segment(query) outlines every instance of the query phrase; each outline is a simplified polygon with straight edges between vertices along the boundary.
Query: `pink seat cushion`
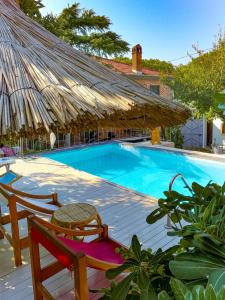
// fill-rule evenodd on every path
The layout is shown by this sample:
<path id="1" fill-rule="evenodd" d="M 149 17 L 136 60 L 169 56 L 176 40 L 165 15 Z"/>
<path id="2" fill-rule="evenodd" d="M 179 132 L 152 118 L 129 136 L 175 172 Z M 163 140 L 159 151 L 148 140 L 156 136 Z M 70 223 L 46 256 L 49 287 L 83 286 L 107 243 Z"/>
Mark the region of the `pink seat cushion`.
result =
<path id="1" fill-rule="evenodd" d="M 124 260 L 121 255 L 115 252 L 116 247 L 117 248 L 121 246 L 110 239 L 106 240 L 95 241 L 87 243 L 85 242 L 72 240 L 64 237 L 58 237 L 62 242 L 70 248 L 76 253 L 81 252 L 88 256 L 92 257 L 95 259 L 100 260 L 106 263 L 111 263 L 120 265 L 123 264 Z M 72 263 L 71 258 L 67 256 L 63 250 L 58 247 L 48 239 L 46 237 L 42 232 L 36 229 L 31 228 L 30 235 L 32 242 L 40 243 L 44 247 L 53 255 L 54 255 L 61 264 L 69 269 L 71 268 Z"/>
<path id="2" fill-rule="evenodd" d="M 63 237 L 59 237 L 59 239 L 69 247 L 73 249 L 76 252 L 81 252 L 85 254 L 86 255 L 98 260 L 106 262 L 120 265 L 124 263 L 124 260 L 120 253 L 116 253 L 116 248 L 117 248 L 121 247 L 117 243 L 109 239 L 110 240 L 104 240 L 89 242 L 90 243 L 68 239 Z"/>
<path id="3" fill-rule="evenodd" d="M 5 146 L 0 149 L 3 151 L 5 157 L 14 156 L 15 155 L 14 152 L 10 147 Z"/>

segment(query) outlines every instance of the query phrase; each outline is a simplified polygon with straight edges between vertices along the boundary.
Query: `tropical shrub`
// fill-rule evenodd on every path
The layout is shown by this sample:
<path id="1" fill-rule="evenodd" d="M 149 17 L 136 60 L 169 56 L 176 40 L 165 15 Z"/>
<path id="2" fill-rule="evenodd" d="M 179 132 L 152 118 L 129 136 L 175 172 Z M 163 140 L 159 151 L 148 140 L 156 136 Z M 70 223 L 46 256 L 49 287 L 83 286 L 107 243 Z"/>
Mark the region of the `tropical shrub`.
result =
<path id="1" fill-rule="evenodd" d="M 210 278 L 216 276 L 213 274 L 223 274 L 225 265 L 225 198 L 224 194 L 225 190 L 225 184 L 221 186 L 211 182 L 204 187 L 196 183 L 192 183 L 192 196 L 185 196 L 173 191 L 165 193 L 167 199 L 159 201 L 159 208 L 152 212 L 147 218 L 147 222 L 151 224 L 169 213 L 174 226 L 173 231 L 168 233 L 170 235 L 175 235 L 180 237 L 180 249 L 181 253 L 176 256 L 175 260 L 169 262 L 169 266 L 170 270 L 175 277 L 183 280 L 190 285 L 197 280 L 204 284 L 206 284 Z"/>
<path id="2" fill-rule="evenodd" d="M 178 247 L 178 246 L 171 247 L 165 251 L 158 249 L 154 254 L 151 249 L 143 250 L 137 236 L 134 235 L 132 239 L 131 245 L 128 251 L 123 251 L 122 254 L 126 259 L 125 263 L 121 266 L 117 268 L 106 271 L 106 276 L 110 279 L 114 279 L 123 272 L 127 270 L 132 270 L 129 275 L 125 277 L 122 281 L 117 284 L 113 284 L 112 288 L 108 292 L 107 298 L 102 299 L 155 299 L 157 293 L 164 289 L 169 291 L 170 287 L 169 283 L 172 275 L 169 269 L 169 261 L 173 259 Z"/>
<path id="3" fill-rule="evenodd" d="M 183 147 L 184 139 L 179 126 L 175 126 L 173 127 L 165 128 L 164 135 L 166 140 L 170 140 L 175 143 L 174 144 L 176 148 L 181 148 Z"/>
<path id="4" fill-rule="evenodd" d="M 157 299 L 160 300 L 221 300 L 225 299 L 225 288 L 223 287 L 218 291 L 216 287 L 216 283 L 210 284 L 205 288 L 203 286 L 199 285 L 194 286 L 192 290 L 191 290 L 184 284 L 179 280 L 172 278 L 170 282 L 171 288 L 173 292 L 173 296 L 171 298 L 166 291 L 164 291 L 160 292 Z"/>
<path id="5" fill-rule="evenodd" d="M 126 259 L 125 264 L 117 268 L 107 271 L 106 275 L 109 279 L 113 279 L 126 270 L 129 270 L 129 274 L 123 280 L 118 283 L 113 282 L 110 289 L 103 289 L 104 295 L 102 299 L 112 299 L 120 300 L 131 299 L 186 300 L 220 300 L 225 299 L 225 207 L 225 184 L 221 186 L 211 182 L 204 187 L 196 183 L 192 183 L 192 195 L 188 196 L 172 191 L 164 192 L 166 199 L 160 199 L 158 208 L 147 217 L 147 221 L 150 225 L 169 214 L 173 223 L 172 231 L 167 234 L 181 237 L 178 245 L 164 251 L 160 249 L 154 253 L 149 249 L 143 250 L 136 236 L 133 237 L 130 249 L 126 252 L 121 252 Z"/>
<path id="6" fill-rule="evenodd" d="M 184 139 L 183 136 L 179 127 L 175 127 L 171 128 L 171 141 L 174 142 L 175 147 L 178 148 L 183 148 Z"/>
<path id="7" fill-rule="evenodd" d="M 175 191 L 168 191 L 164 192 L 165 198 L 158 199 L 158 208 L 153 211 L 146 219 L 147 223 L 152 224 L 169 214 L 174 226 L 173 229 L 176 234 L 180 232 L 180 237 L 184 234 L 180 231 L 184 228 L 191 228 L 187 226 L 182 226 L 181 220 L 191 224 L 193 230 L 197 230 L 203 232 L 207 232 L 211 234 L 225 242 L 225 229 L 223 229 L 225 220 L 224 220 L 225 188 L 225 182 L 222 187 L 214 183 L 210 182 L 204 187 L 194 182 L 192 185 L 191 191 L 192 195 L 188 196 L 182 194 Z"/>

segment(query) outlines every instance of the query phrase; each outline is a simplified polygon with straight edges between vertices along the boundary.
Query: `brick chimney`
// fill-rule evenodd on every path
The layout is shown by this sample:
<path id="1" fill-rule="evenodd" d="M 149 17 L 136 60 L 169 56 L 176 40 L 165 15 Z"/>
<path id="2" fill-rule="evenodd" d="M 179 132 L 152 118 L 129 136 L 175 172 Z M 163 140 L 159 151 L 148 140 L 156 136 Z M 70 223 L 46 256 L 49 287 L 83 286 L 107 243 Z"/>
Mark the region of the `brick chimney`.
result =
<path id="1" fill-rule="evenodd" d="M 133 72 L 138 74 L 142 74 L 142 48 L 140 44 L 135 45 L 132 49 L 132 70 Z"/>

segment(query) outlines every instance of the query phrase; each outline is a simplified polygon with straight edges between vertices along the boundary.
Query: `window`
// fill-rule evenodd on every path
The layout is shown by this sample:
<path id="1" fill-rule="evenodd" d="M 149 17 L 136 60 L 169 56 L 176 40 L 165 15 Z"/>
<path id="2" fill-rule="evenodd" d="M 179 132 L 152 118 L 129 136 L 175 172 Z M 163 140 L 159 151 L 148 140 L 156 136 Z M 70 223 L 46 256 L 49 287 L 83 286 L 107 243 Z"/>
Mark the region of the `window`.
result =
<path id="1" fill-rule="evenodd" d="M 160 85 L 150 85 L 150 91 L 158 95 L 160 95 Z"/>

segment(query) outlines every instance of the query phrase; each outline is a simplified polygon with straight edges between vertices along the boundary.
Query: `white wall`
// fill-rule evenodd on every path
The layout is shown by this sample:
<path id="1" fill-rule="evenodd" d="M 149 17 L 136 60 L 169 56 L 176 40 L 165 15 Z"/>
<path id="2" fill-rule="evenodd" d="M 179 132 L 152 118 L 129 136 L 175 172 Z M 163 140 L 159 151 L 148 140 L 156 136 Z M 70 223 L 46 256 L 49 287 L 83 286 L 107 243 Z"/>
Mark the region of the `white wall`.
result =
<path id="1" fill-rule="evenodd" d="M 223 134 L 221 133 L 221 129 L 222 123 L 223 123 L 221 119 L 218 118 L 213 120 L 213 127 L 212 142 L 218 145 L 225 145 L 225 134 Z"/>

